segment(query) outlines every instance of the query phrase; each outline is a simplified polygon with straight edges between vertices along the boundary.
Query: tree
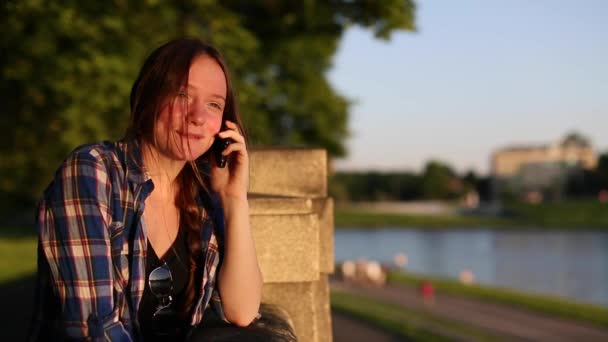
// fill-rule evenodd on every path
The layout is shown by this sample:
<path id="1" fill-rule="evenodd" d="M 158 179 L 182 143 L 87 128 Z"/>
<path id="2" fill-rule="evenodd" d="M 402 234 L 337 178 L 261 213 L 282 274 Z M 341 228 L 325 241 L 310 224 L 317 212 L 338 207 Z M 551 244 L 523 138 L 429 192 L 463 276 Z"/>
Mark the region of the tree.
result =
<path id="1" fill-rule="evenodd" d="M 241 1 L 234 0 L 138 1 L 69 1 L 9 0 L 0 5 L 1 34 L 0 75 L 0 91 L 3 108 L 0 124 L 8 130 L 0 138 L 0 193 L 29 202 L 37 197 L 62 158 L 77 145 L 101 139 L 116 139 L 123 135 L 128 115 L 128 96 L 131 85 L 145 56 L 163 41 L 185 35 L 202 37 L 217 46 L 229 62 L 245 122 L 254 144 L 317 146 L 326 148 L 332 157 L 345 155 L 344 141 L 347 136 L 348 100 L 332 89 L 325 76 L 343 31 L 351 25 L 360 25 L 371 29 L 379 39 L 388 39 L 394 30 L 414 30 L 414 5 L 411 0 Z"/>
<path id="2" fill-rule="evenodd" d="M 463 183 L 465 190 L 473 189 L 478 193 L 479 199 L 483 201 L 487 201 L 491 200 L 491 176 L 480 176 L 476 174 L 474 170 L 468 170 L 462 178 Z"/>
<path id="3" fill-rule="evenodd" d="M 588 138 L 581 134 L 577 132 L 574 131 L 567 134 L 562 141 L 562 145 L 565 146 L 590 147 L 591 145 Z"/>
<path id="4" fill-rule="evenodd" d="M 447 199 L 456 197 L 462 189 L 462 184 L 456 174 L 448 165 L 438 161 L 429 161 L 426 165 L 422 177 L 422 189 L 424 197 L 430 199 Z"/>
<path id="5" fill-rule="evenodd" d="M 606 153 L 601 154 L 598 160 L 598 165 L 595 171 L 600 179 L 600 185 L 602 189 L 608 189 L 608 152 L 604 152 Z"/>
<path id="6" fill-rule="evenodd" d="M 589 170 L 581 168 L 576 168 L 570 171 L 566 180 L 566 187 L 565 185 L 566 194 L 570 197 L 588 197 L 595 198 L 601 190 L 608 190 L 608 153 L 602 153 L 598 158 L 598 163 L 595 169 Z"/>

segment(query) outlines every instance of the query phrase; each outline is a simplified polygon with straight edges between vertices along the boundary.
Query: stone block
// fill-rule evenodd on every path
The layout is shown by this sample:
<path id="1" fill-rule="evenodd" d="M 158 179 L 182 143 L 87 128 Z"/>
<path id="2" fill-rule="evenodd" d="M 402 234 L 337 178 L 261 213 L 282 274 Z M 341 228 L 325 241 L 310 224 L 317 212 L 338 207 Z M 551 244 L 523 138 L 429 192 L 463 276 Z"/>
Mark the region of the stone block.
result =
<path id="1" fill-rule="evenodd" d="M 318 334 L 320 341 L 331 342 L 333 337 L 331 318 L 330 299 L 330 294 L 328 276 L 327 274 L 321 274 L 319 281 L 312 283 L 314 306 L 315 304 L 315 317 Z"/>
<path id="2" fill-rule="evenodd" d="M 248 199 L 250 208 L 250 215 L 276 215 L 299 214 L 309 214 L 313 213 L 312 205 L 313 201 L 311 199 L 302 197 L 290 197 L 268 196 L 249 193 Z"/>
<path id="3" fill-rule="evenodd" d="M 319 221 L 319 230 L 320 244 L 319 248 L 320 252 L 320 271 L 326 273 L 333 273 L 335 265 L 334 260 L 334 203 L 332 198 L 320 198 L 312 200 L 313 211 L 317 214 Z"/>
<path id="4" fill-rule="evenodd" d="M 263 287 L 262 302 L 279 306 L 286 310 L 293 321 L 295 332 L 299 342 L 314 342 L 323 341 L 319 334 L 317 314 L 317 307 L 314 287 L 319 285 L 313 284 L 316 282 L 299 282 L 295 283 L 265 283 Z"/>
<path id="5" fill-rule="evenodd" d="M 258 259 L 265 282 L 281 282 L 314 281 L 319 280 L 319 222 L 316 214 L 301 214 L 297 215 L 251 215 L 252 231 L 257 253 Z"/>
<path id="6" fill-rule="evenodd" d="M 250 192 L 255 193 L 271 195 L 303 197 L 311 197 L 315 198 L 327 196 L 327 152 L 322 149 L 289 149 L 253 149 L 250 153 L 251 172 L 250 177 Z"/>

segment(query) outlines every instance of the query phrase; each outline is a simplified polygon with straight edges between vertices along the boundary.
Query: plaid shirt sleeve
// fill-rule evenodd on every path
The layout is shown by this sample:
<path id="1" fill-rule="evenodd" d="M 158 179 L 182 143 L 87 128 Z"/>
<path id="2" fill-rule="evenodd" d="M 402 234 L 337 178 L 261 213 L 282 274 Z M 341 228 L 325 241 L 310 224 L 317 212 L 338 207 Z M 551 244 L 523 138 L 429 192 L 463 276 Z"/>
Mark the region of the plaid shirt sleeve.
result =
<path id="1" fill-rule="evenodd" d="M 217 281 L 220 269 L 223 263 L 224 254 L 225 228 L 225 221 L 223 209 L 220 204 L 217 194 L 213 194 L 211 198 L 212 200 L 212 205 L 214 209 L 212 212 L 213 214 L 211 218 L 215 225 L 215 230 L 213 238 L 210 242 L 214 244 L 217 251 L 216 259 L 218 257 L 218 262 L 214 272 L 214 280 L 213 278 L 214 285 L 211 300 L 211 305 L 220 319 L 225 322 L 230 323 L 225 316 L 220 294 L 218 288 L 218 283 Z"/>
<path id="2" fill-rule="evenodd" d="M 112 220 L 110 203 L 111 183 L 103 158 L 96 149 L 74 152 L 64 163 L 58 172 L 52 185 L 48 188 L 39 210 L 38 222 L 40 243 L 52 274 L 52 283 L 60 304 L 62 315 L 60 319 L 64 334 L 69 340 L 118 341 L 131 341 L 132 338 L 119 319 L 118 309 L 114 302 L 113 292 L 113 270 L 110 239 L 108 228 Z"/>

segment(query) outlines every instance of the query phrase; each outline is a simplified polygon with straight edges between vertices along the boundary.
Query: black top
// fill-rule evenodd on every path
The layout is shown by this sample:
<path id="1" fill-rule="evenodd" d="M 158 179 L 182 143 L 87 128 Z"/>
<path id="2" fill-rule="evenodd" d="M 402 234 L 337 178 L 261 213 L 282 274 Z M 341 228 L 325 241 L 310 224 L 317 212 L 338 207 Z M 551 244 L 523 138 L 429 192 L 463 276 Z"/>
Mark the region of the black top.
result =
<path id="1" fill-rule="evenodd" d="M 187 235 L 182 224 L 180 226 L 177 237 L 171 246 L 163 256 L 159 258 L 148 241 L 146 264 L 146 275 L 145 286 L 138 312 L 138 319 L 144 341 L 149 341 L 160 340 L 154 336 L 154 332 L 156 328 L 161 328 L 159 322 L 154 322 L 152 318 L 158 306 L 158 299 L 151 293 L 148 282 L 150 273 L 156 268 L 166 262 L 171 272 L 173 281 L 172 304 L 173 311 L 177 314 L 183 311 L 184 300 L 186 289 L 190 275 L 189 267 L 190 259 L 187 241 Z M 189 324 L 189 319 L 177 319 L 177 316 L 175 321 L 181 326 L 175 328 L 183 331 Z"/>

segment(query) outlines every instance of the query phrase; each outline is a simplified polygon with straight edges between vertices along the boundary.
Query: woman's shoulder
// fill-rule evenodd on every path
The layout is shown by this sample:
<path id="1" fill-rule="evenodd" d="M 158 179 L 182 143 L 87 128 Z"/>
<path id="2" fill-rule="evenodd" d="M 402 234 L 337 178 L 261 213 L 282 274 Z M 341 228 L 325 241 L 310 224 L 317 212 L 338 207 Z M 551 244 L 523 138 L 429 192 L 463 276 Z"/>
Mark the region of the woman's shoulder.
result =
<path id="1" fill-rule="evenodd" d="M 77 147 L 67 156 L 66 160 L 81 160 L 95 161 L 102 162 L 102 161 L 114 159 L 117 155 L 119 151 L 121 142 L 102 141 L 94 143 L 84 144 Z"/>
<path id="2" fill-rule="evenodd" d="M 61 202 L 68 198 L 74 199 L 89 193 L 94 193 L 100 189 L 102 184 L 111 184 L 111 178 L 116 174 L 115 170 L 122 169 L 121 164 L 117 155 L 120 148 L 120 142 L 103 141 L 95 143 L 85 144 L 77 147 L 71 152 L 66 157 L 56 170 L 55 174 L 46 188 L 43 193 L 41 204 L 54 202 Z M 86 191 L 82 189 L 93 189 L 96 191 Z"/>
<path id="3" fill-rule="evenodd" d="M 116 169 L 123 169 L 120 156 L 120 152 L 122 148 L 122 142 L 103 141 L 94 143 L 86 144 L 77 147 L 71 152 L 67 156 L 59 166 L 55 175 L 55 180 L 67 177 L 88 176 L 92 176 L 92 173 L 99 175 L 99 171 L 108 173 Z"/>

